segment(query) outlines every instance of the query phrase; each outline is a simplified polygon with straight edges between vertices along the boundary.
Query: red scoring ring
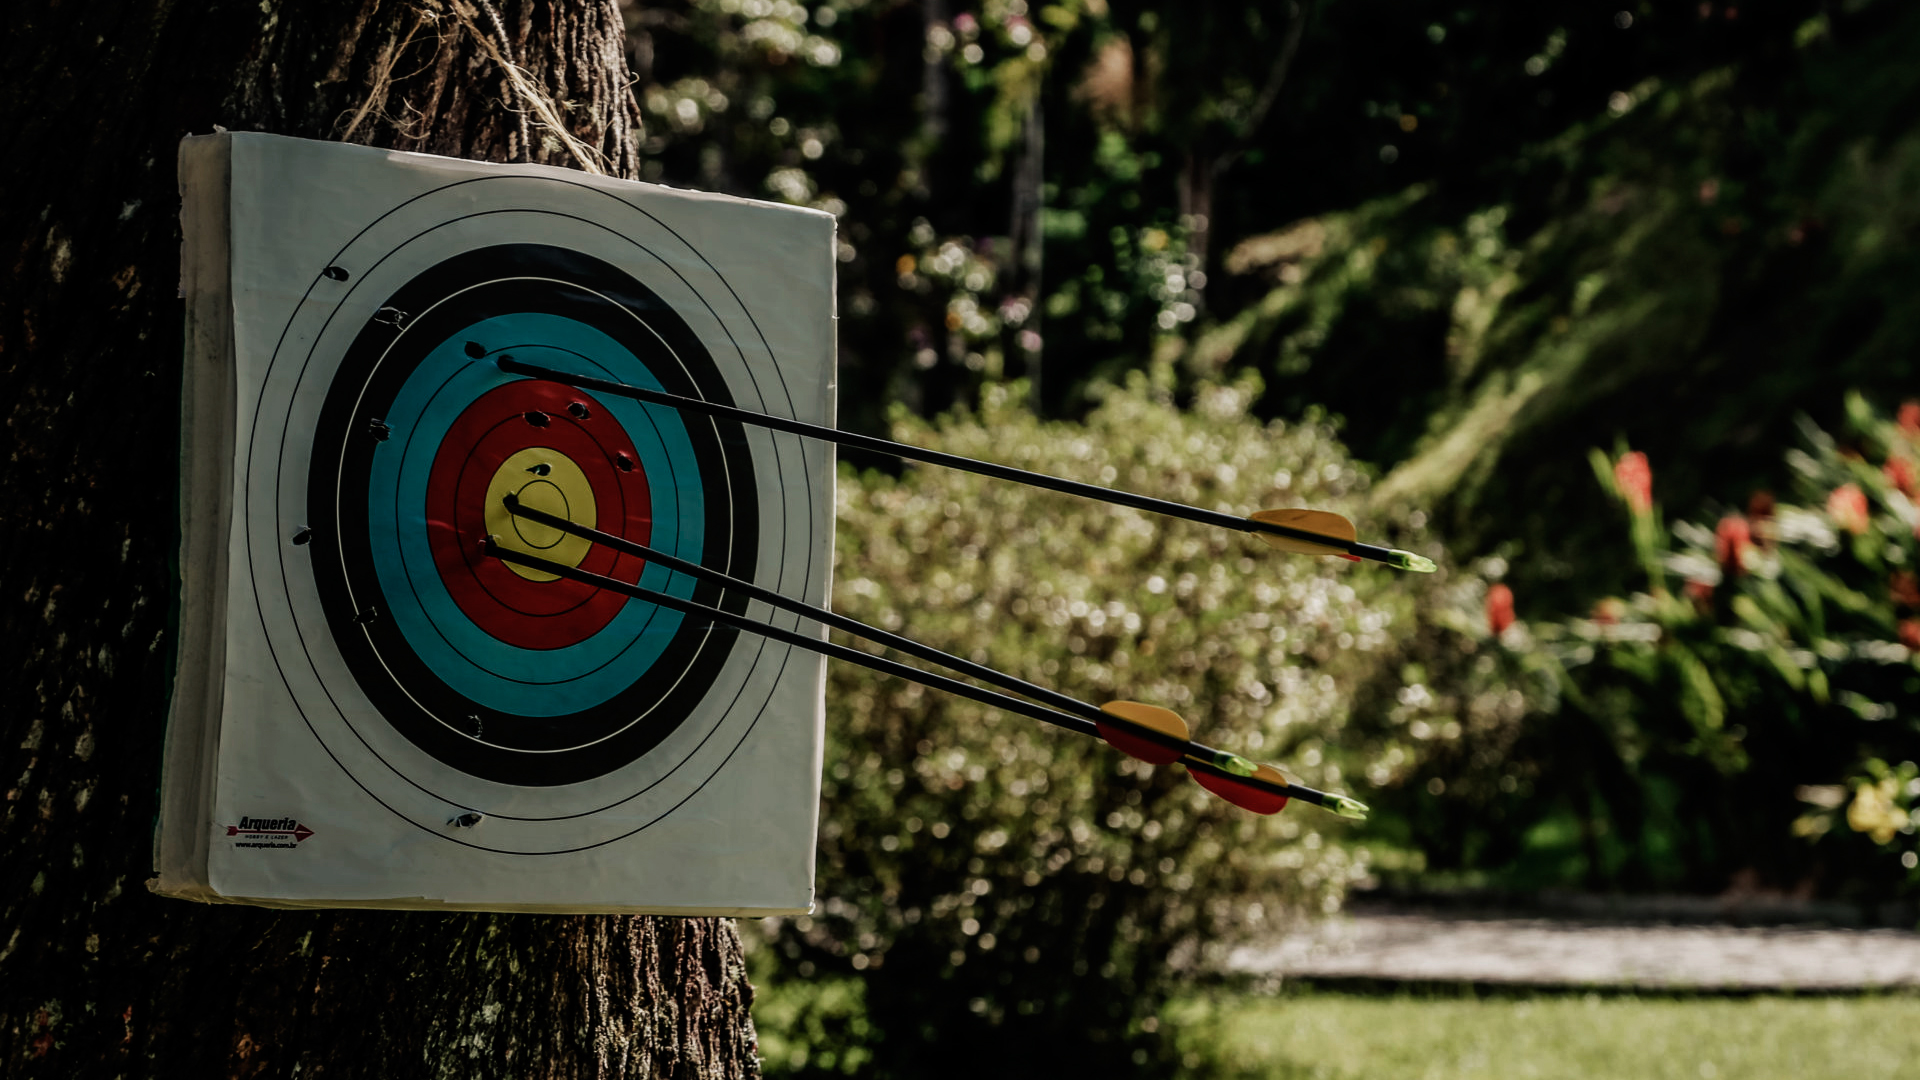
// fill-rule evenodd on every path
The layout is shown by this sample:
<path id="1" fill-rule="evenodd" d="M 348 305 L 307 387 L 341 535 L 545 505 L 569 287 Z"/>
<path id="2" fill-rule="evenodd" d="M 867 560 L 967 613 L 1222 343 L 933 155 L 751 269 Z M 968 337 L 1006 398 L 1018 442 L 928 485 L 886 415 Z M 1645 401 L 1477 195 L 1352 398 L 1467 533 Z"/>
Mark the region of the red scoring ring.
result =
<path id="1" fill-rule="evenodd" d="M 485 557 L 476 538 L 487 535 L 486 504 L 490 484 L 507 458 L 532 446 L 556 450 L 577 462 L 605 456 L 601 448 L 578 429 L 549 427 L 530 436 L 526 420 L 516 416 L 503 421 L 485 433 L 460 466 L 453 501 L 455 531 L 462 542 L 457 551 L 491 598 L 520 615 L 542 617 L 564 614 L 587 600 L 596 590 L 576 584 L 570 589 L 555 589 L 556 582 L 533 581 L 499 561 Z M 624 512 L 620 490 L 603 475 L 588 476 L 596 506 L 595 527 L 603 517 L 618 523 Z M 595 545 L 579 565 L 594 572 L 603 573 L 616 562 L 616 555 Z M 492 527 L 504 533 L 497 516 Z M 598 475 L 607 471 L 603 468 L 591 470 Z"/>
<path id="2" fill-rule="evenodd" d="M 493 389 L 470 404 L 451 425 L 436 452 L 429 476 L 426 512 L 429 544 L 436 567 L 453 601 L 479 628 L 506 644 L 529 649 L 558 649 L 577 644 L 602 630 L 623 608 L 626 597 L 565 579 L 533 582 L 483 554 L 485 497 L 493 476 L 508 456 L 530 447 L 547 447 L 565 454 L 580 466 L 595 496 L 598 529 L 645 544 L 651 536 L 651 504 L 648 481 L 630 437 L 613 417 L 572 387 L 543 380 L 521 380 Z M 595 544 L 579 566 L 590 572 L 636 583 L 645 562 Z M 546 426 L 535 426 L 525 418 L 529 412 L 546 416 Z M 589 415 L 577 419 L 568 407 L 586 403 Z M 615 464 L 620 453 L 634 466 L 627 472 Z"/>

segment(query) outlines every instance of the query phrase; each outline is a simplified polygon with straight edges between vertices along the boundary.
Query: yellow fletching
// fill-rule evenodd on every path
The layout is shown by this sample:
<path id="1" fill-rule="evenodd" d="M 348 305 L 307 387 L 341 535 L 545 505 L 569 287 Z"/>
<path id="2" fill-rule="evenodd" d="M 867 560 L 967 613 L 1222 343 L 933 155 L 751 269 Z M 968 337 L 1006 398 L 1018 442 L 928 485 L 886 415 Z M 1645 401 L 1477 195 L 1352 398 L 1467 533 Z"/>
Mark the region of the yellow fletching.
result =
<path id="1" fill-rule="evenodd" d="M 1337 540 L 1352 541 L 1357 539 L 1356 529 L 1350 520 L 1341 515 L 1326 511 L 1297 509 L 1265 509 L 1250 515 L 1249 520 L 1326 536 Z M 1259 531 L 1258 537 L 1274 549 L 1294 553 L 1321 555 L 1345 555 L 1344 548 Z"/>
<path id="2" fill-rule="evenodd" d="M 1182 717 L 1168 709 L 1143 703 L 1130 701 L 1113 701 L 1102 706 L 1101 711 L 1119 719 L 1180 740 L 1189 740 L 1190 729 Z"/>
<path id="3" fill-rule="evenodd" d="M 1271 764 L 1259 763 L 1253 778 L 1281 787 L 1292 787 L 1290 780 Z"/>

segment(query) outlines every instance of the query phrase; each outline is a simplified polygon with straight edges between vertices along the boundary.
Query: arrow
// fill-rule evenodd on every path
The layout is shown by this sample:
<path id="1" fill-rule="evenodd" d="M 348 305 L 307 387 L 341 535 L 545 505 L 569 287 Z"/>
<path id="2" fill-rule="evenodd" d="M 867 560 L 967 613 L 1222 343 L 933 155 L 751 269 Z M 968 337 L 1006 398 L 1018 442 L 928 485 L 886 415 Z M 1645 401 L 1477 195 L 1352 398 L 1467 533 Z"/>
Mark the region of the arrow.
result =
<path id="1" fill-rule="evenodd" d="M 525 504 L 510 492 L 501 500 L 509 513 L 738 592 L 753 599 L 980 680 L 1095 723 L 1098 735 L 1128 755 L 1157 764 L 1172 763 L 1197 752 L 1184 719 L 1168 710 L 1135 702 L 1115 702 L 1101 708 L 986 666 L 692 562 L 678 558 L 638 542 L 583 525 Z M 1236 775 L 1252 775 L 1258 767 L 1234 754 L 1209 750 L 1203 760 Z"/>
<path id="2" fill-rule="evenodd" d="M 1363 819 L 1367 808 L 1356 800 L 1288 783 L 1276 770 L 1186 739 L 1186 723 L 1170 711 L 1134 702 L 1117 702 L 1099 710 L 1072 698 L 805 603 L 611 535 L 577 526 L 565 530 L 599 541 L 692 575 L 710 578 L 763 601 L 882 644 L 903 643 L 907 652 L 979 677 L 1068 707 L 1051 708 L 742 616 L 564 564 L 504 549 L 490 536 L 483 546 L 487 555 L 732 626 L 764 637 L 1097 738 L 1107 738 L 1106 727 L 1123 737 L 1115 746 L 1129 753 L 1124 741 L 1149 748 L 1161 764 L 1179 760 L 1198 778 L 1203 774 L 1220 783 L 1205 786 L 1231 803 L 1262 813 L 1275 813 L 1291 798 L 1299 798 L 1349 818 Z M 558 527 L 575 525 L 521 505 L 509 505 L 514 513 Z M 1102 718 L 1097 720 L 1084 714 L 1090 711 Z"/>
<path id="3" fill-rule="evenodd" d="M 1359 543 L 1351 521 L 1332 512 L 1307 510 L 1266 510 L 1244 517 L 1060 478 L 788 418 L 755 412 L 697 398 L 618 383 L 518 361 L 503 353 L 494 360 L 500 371 L 562 383 L 580 389 L 682 410 L 701 412 L 714 417 L 1087 498 L 1208 525 L 1255 534 L 1275 549 L 1310 554 L 1337 555 L 1357 561 L 1364 559 L 1426 574 L 1436 571 L 1433 561 L 1412 552 Z M 486 356 L 485 348 L 469 342 L 468 354 Z"/>
<path id="4" fill-rule="evenodd" d="M 753 599 L 977 679 L 1095 723 L 1102 738 L 1131 756 L 1159 764 L 1180 760 L 1191 748 L 1185 721 L 1168 710 L 1133 702 L 1117 702 L 1101 708 L 986 666 L 692 562 L 678 558 L 644 544 L 580 524 L 524 504 L 510 492 L 502 500 L 509 513 L 738 592 Z M 1232 772 L 1250 774 L 1256 766 L 1234 755 L 1217 752 L 1211 763 Z"/>
<path id="5" fill-rule="evenodd" d="M 1215 782 L 1202 785 L 1236 805 L 1266 813 L 1278 812 L 1292 796 L 1348 817 L 1363 819 L 1367 808 L 1353 799 L 1291 784 L 1274 769 L 1190 740 L 1187 722 L 1173 711 L 1139 702 L 1115 701 L 1099 708 L 1072 697 L 712 569 L 526 505 L 510 492 L 502 500 L 510 513 L 739 592 L 754 599 L 1020 694 L 1082 720 L 1071 729 L 1099 737 L 1128 755 L 1152 764 L 1180 763 Z M 898 664 L 885 672 L 916 682 L 917 669 Z M 939 687 L 966 696 L 971 687 L 963 682 Z M 1292 792 L 1273 803 L 1273 784 Z M 863 663 L 868 654 L 852 651 L 851 662 Z M 1024 713 L 1051 723 L 1054 717 Z M 754 633 L 762 623 L 745 627 Z"/>

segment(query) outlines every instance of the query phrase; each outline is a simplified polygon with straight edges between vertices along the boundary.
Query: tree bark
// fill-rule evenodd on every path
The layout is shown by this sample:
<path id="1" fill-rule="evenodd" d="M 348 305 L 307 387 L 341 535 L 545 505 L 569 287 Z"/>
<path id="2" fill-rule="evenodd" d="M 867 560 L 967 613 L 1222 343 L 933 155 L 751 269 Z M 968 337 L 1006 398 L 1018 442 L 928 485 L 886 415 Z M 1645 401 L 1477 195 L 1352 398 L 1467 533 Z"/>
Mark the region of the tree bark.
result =
<path id="1" fill-rule="evenodd" d="M 1012 262 L 1011 291 L 1027 298 L 1030 313 L 1022 329 L 1040 334 L 1045 296 L 1043 289 L 1044 250 L 1043 219 L 1045 159 L 1044 96 L 1037 86 L 1028 104 L 1023 124 L 1023 141 L 1013 176 L 1012 211 L 1009 229 Z M 1030 382 L 1029 397 L 1033 410 L 1045 416 L 1046 408 L 1042 347 L 1023 351 L 1025 373 Z M 1018 335 L 1009 345 L 1017 345 Z"/>
<path id="2" fill-rule="evenodd" d="M 180 137 L 224 126 L 494 160 L 531 160 L 633 176 L 638 118 L 627 83 L 621 20 L 611 0 L 199 0 L 14 0 L 1 35 L 0 127 L 10 152 L 0 164 L 0 396 L 9 462 L 0 482 L 0 869 L 0 1056 L 6 1076 L 691 1077 L 758 1075 L 739 937 L 728 920 L 275 911 L 157 899 L 146 891 L 173 641 L 181 340 L 175 147 Z"/>

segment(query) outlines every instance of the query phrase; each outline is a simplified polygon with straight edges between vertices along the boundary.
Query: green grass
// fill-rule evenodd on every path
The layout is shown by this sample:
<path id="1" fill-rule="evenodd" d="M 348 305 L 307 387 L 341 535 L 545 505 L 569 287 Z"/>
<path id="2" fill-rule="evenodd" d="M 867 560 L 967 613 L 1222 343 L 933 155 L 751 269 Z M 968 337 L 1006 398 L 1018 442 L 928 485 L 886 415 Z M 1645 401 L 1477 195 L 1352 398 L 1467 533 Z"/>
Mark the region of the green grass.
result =
<path id="1" fill-rule="evenodd" d="M 1291 993 L 1275 998 L 1240 997 L 1188 1002 L 1170 1017 L 1188 1032 L 1188 1048 L 1213 1057 L 1222 1076 L 1273 1080 L 1521 1080 L 1525 1078 L 1596 1080 L 1792 1080 L 1911 1078 L 1920 1059 L 1920 997 L 1814 998 L 1652 998 L 1581 996 L 1476 999 L 1469 997 L 1363 997 L 1324 993 Z"/>

